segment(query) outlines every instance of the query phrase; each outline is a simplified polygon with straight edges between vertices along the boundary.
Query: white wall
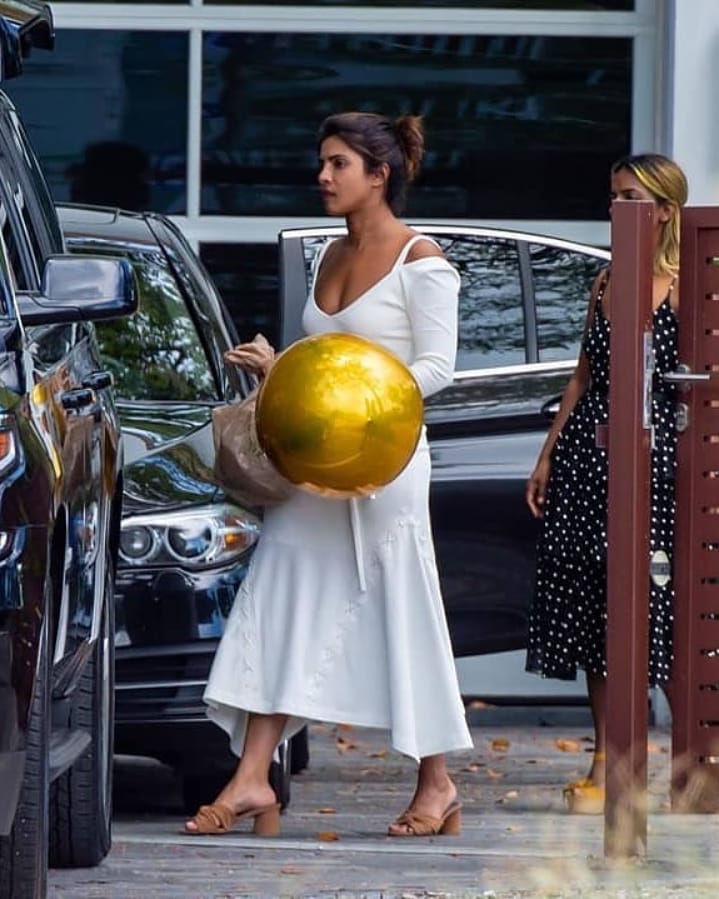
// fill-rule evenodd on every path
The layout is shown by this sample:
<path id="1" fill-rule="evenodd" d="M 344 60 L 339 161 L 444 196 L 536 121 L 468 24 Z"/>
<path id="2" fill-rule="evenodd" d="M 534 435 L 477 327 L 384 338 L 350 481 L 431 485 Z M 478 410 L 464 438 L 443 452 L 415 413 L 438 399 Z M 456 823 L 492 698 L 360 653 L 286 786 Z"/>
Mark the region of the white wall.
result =
<path id="1" fill-rule="evenodd" d="M 689 204 L 694 205 L 719 205 L 719 0 L 672 0 L 667 5 L 667 38 L 666 95 L 667 151 L 684 169 L 688 177 L 690 187 Z"/>

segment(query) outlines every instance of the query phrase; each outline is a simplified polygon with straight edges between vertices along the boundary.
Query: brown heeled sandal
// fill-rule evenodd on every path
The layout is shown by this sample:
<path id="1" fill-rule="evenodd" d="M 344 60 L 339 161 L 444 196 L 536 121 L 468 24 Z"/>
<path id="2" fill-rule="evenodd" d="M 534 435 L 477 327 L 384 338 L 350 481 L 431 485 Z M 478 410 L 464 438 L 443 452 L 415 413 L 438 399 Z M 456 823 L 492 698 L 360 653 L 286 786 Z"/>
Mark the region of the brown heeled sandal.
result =
<path id="1" fill-rule="evenodd" d="M 447 808 L 441 817 L 419 814 L 409 809 L 404 812 L 395 820 L 394 824 L 407 826 L 407 831 L 399 833 L 388 832 L 389 836 L 397 837 L 412 836 L 459 835 L 461 831 L 461 803 L 455 799 Z"/>
<path id="2" fill-rule="evenodd" d="M 183 833 L 187 835 L 218 835 L 230 833 L 238 821 L 248 818 L 253 818 L 253 834 L 260 836 L 274 836 L 280 833 L 280 804 L 276 803 L 259 808 L 248 809 L 236 814 L 230 807 L 220 802 L 215 802 L 209 805 L 201 805 L 197 812 L 190 820 L 195 823 L 197 829 L 191 830 L 185 826 Z"/>

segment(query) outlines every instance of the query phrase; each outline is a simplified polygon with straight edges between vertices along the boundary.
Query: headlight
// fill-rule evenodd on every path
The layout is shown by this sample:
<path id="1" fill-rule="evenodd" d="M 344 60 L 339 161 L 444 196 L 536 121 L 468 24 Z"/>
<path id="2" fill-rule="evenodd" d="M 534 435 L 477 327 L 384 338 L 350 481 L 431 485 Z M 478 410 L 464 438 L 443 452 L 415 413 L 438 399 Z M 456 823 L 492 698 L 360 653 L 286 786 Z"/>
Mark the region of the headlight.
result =
<path id="1" fill-rule="evenodd" d="M 261 525 L 260 519 L 243 509 L 227 504 L 196 508 L 185 511 L 152 515 L 131 516 L 122 521 L 119 555 L 125 565 L 135 567 L 152 565 L 159 566 L 179 566 L 190 569 L 200 569 L 228 563 L 239 558 L 254 545 L 259 536 Z"/>

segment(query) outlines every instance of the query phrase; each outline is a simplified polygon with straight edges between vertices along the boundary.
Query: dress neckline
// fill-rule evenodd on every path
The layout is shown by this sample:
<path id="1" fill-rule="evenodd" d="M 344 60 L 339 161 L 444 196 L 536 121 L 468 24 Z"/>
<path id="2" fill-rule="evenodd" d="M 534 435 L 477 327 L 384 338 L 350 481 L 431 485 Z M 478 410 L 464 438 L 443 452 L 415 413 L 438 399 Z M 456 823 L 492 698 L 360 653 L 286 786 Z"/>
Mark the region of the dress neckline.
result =
<path id="1" fill-rule="evenodd" d="M 607 325 L 611 325 L 611 320 L 605 314 L 602 301 L 607 284 L 609 280 L 608 274 L 606 278 L 602 283 L 597 294 L 596 307 L 602 319 Z M 676 317 L 675 311 L 671 305 L 670 300 L 671 295 L 676 279 L 675 275 L 670 283 L 666 294 L 664 298 L 652 311 L 653 317 L 666 305 L 671 313 Z"/>
<path id="2" fill-rule="evenodd" d="M 326 312 L 319 304 L 316 298 L 315 289 L 318 278 L 324 251 L 320 257 L 312 283 L 311 298 L 314 307 L 320 314 L 329 319 L 336 318 L 360 302 L 368 295 L 392 276 L 400 264 L 414 265 L 427 259 L 436 259 L 441 257 L 432 256 L 419 258 L 409 263 L 403 263 L 411 246 L 420 239 L 432 239 L 423 234 L 415 234 L 407 240 L 400 250 L 390 269 L 382 276 L 350 302 L 334 312 Z M 325 250 L 329 246 L 327 243 Z"/>

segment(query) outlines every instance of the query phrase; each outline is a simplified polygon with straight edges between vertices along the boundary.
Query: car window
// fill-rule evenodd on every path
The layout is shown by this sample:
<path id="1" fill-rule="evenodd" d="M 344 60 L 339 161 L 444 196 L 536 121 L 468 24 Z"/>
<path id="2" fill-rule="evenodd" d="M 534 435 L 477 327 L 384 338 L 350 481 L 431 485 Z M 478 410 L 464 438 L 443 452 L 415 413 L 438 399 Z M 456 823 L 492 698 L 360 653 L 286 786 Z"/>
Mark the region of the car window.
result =
<path id="1" fill-rule="evenodd" d="M 434 235 L 450 261 L 457 269 L 461 277 L 458 317 L 458 350 L 456 366 L 457 371 L 521 364 L 526 361 L 524 322 L 518 248 L 515 240 L 478 234 Z"/>
<path id="2" fill-rule="evenodd" d="M 605 260 L 585 253 L 556 246 L 533 243 L 529 247 L 534 284 L 538 339 L 539 359 L 546 362 L 576 359 L 586 316 L 587 305 L 592 282 L 601 268 L 607 264 Z"/>
<path id="3" fill-rule="evenodd" d="M 139 309 L 133 316 L 115 321 L 98 323 L 96 330 L 104 363 L 114 374 L 117 397 L 134 400 L 203 401 L 218 399 L 218 389 L 204 349 L 192 319 L 188 312 L 181 292 L 162 253 L 153 251 L 113 252 L 111 248 L 103 247 L 103 255 L 126 255 L 132 263 L 138 283 L 139 295 Z"/>

